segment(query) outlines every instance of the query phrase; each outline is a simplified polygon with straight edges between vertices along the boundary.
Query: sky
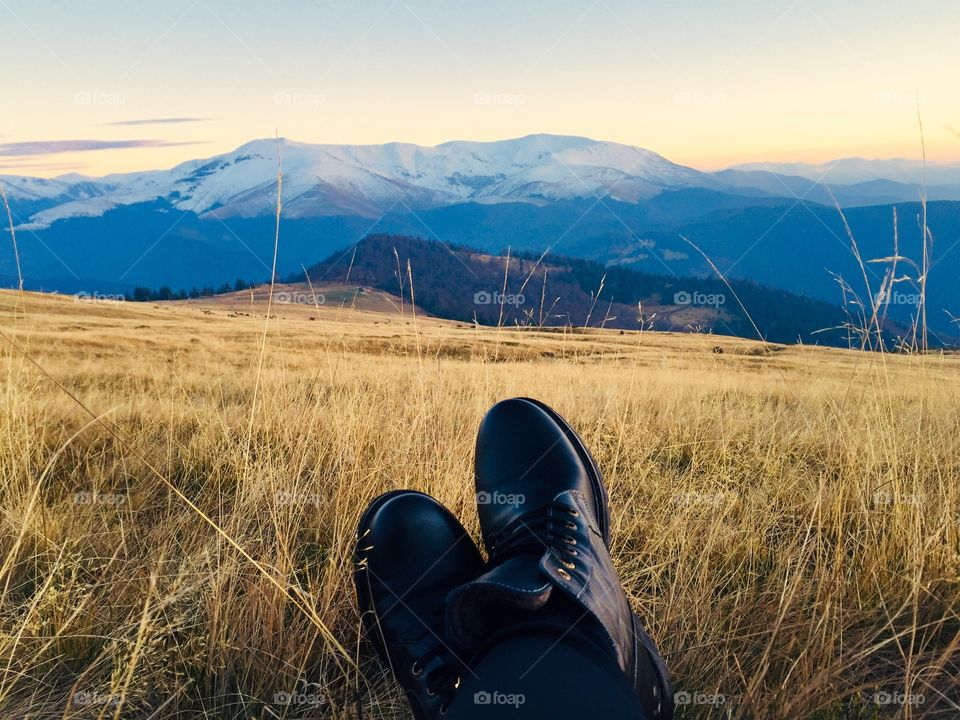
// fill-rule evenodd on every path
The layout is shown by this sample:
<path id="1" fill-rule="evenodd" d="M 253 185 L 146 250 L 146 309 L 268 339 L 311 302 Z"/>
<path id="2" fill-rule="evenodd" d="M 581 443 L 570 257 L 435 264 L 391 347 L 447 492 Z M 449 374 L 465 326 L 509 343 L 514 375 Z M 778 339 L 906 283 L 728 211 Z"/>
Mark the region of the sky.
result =
<path id="1" fill-rule="evenodd" d="M 585 136 L 646 147 L 677 162 L 708 170 L 751 161 L 824 161 L 841 156 L 920 158 L 919 108 L 929 160 L 960 161 L 959 4 L 954 0 L 757 0 L 602 0 L 575 2 L 408 0 L 267 3 L 244 0 L 0 0 L 0 60 L 3 76 L 0 109 L 0 173 L 49 177 L 71 172 L 95 175 L 172 166 L 185 160 L 227 152 L 252 139 L 279 135 L 304 142 L 361 144 L 399 141 L 430 145 L 452 140 L 495 140 L 542 132 Z"/>

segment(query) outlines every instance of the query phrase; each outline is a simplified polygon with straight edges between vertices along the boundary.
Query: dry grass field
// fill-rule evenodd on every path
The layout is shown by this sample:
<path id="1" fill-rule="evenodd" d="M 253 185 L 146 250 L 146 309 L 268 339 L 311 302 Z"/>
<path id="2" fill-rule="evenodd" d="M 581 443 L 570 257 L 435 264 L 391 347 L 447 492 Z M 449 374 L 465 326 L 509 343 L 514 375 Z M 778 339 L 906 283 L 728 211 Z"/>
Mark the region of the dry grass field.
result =
<path id="1" fill-rule="evenodd" d="M 477 535 L 472 486 L 472 448 L 478 422 L 491 403 L 513 395 L 533 395 L 555 406 L 580 432 L 600 463 L 611 491 L 615 559 L 630 598 L 659 642 L 674 675 L 679 717 L 796 718 L 960 717 L 960 356 L 933 355 L 906 357 L 801 347 L 777 347 L 717 336 L 485 329 L 393 311 L 398 300 L 355 304 L 333 289 L 325 306 L 277 304 L 266 322 L 262 298 L 163 304 L 80 302 L 68 297 L 0 292 L 0 542 L 0 718 L 407 718 L 397 690 L 361 639 L 351 580 L 354 526 L 367 500 L 388 489 L 410 487 L 434 494 Z"/>

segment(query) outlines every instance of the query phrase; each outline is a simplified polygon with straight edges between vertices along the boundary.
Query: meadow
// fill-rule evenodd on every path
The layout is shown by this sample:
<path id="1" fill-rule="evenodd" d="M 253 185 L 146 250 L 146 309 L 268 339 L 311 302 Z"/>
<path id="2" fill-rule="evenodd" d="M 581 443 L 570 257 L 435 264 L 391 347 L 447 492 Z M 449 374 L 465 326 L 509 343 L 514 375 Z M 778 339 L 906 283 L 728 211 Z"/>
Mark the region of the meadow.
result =
<path id="1" fill-rule="evenodd" d="M 659 643 L 673 674 L 679 717 L 792 718 L 960 717 L 960 354 L 934 353 L 907 356 L 769 344 L 713 335 L 486 328 L 425 317 L 397 299 L 354 299 L 330 290 L 326 305 L 275 304 L 266 319 L 263 296 L 182 303 L 133 303 L 0 291 L 0 718 L 406 718 L 402 696 L 361 637 L 351 578 L 355 523 L 369 499 L 394 487 L 419 489 L 440 498 L 478 536 L 472 481 L 472 442 L 481 416 L 498 399 L 525 394 L 552 404 L 581 434 L 603 470 L 612 500 L 613 555 L 629 597 Z"/>

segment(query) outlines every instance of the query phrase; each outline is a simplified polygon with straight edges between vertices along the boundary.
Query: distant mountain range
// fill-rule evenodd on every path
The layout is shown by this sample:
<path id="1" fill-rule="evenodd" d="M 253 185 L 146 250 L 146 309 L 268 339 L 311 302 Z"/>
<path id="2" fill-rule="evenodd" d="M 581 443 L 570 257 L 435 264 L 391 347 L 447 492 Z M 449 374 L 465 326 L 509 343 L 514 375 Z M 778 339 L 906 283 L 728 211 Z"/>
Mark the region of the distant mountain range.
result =
<path id="1" fill-rule="evenodd" d="M 851 185 L 883 180 L 919 187 L 926 182 L 929 187 L 944 186 L 957 187 L 960 183 L 960 164 L 929 164 L 925 166 L 922 161 L 902 159 L 879 159 L 843 158 L 820 164 L 800 163 L 750 163 L 734 166 L 733 170 L 752 172 L 757 171 L 804 178 L 833 185 Z"/>
<path id="2" fill-rule="evenodd" d="M 294 218 L 351 215 L 374 218 L 396 206 L 418 211 L 463 202 L 489 203 L 522 201 L 538 203 L 598 195 L 631 202 L 655 196 L 665 188 L 722 186 L 703 173 L 671 163 L 655 153 L 638 148 L 575 137 L 536 135 L 502 142 L 451 142 L 431 148 L 399 143 L 373 146 L 321 145 L 281 141 L 287 216 Z M 171 170 L 108 176 L 96 179 L 72 175 L 48 181 L 24 178 L 5 178 L 13 198 L 35 202 L 26 226 L 35 229 L 67 217 L 100 215 L 114 207 L 164 199 L 177 209 L 222 217 L 253 217 L 274 211 L 277 144 L 271 140 L 255 140 L 226 155 L 181 164 Z"/>
<path id="3" fill-rule="evenodd" d="M 450 142 L 432 148 L 399 143 L 372 146 L 318 145 L 279 140 L 283 171 L 283 211 L 278 268 L 283 275 L 295 272 L 373 232 L 413 235 L 499 254 L 507 250 L 566 255 L 668 277 L 712 276 L 714 270 L 688 240 L 702 250 L 725 275 L 835 304 L 844 299 L 835 276 L 842 276 L 864 298 L 867 292 L 836 202 L 842 206 L 865 262 L 893 254 L 895 207 L 900 254 L 917 260 L 921 255 L 919 222 L 923 167 L 908 161 L 839 160 L 830 165 L 747 165 L 708 174 L 679 165 L 649 150 L 579 137 L 534 135 L 500 142 Z M 53 179 L 0 176 L 12 204 L 25 284 L 32 288 L 125 292 L 137 287 L 216 285 L 235 279 L 258 280 L 268 276 L 272 258 L 277 165 L 277 141 L 258 139 L 222 156 L 187 162 L 169 170 L 91 177 L 68 175 Z M 960 314 L 960 187 L 960 165 L 927 167 L 928 221 L 934 237 L 933 264 L 928 280 L 928 316 L 938 333 L 956 331 L 951 314 Z M 16 284 L 13 252 L 6 243 L 0 247 L 0 284 Z M 915 309 L 915 302 L 891 299 L 890 316 L 904 322 Z M 871 291 L 876 291 L 885 266 L 866 262 Z M 897 286 L 905 299 L 916 294 L 909 282 Z M 916 276 L 905 261 L 899 270 Z"/>
<path id="4" fill-rule="evenodd" d="M 919 200 L 923 166 L 908 161 L 847 159 L 824 165 L 788 164 L 749 164 L 710 174 L 673 163 L 648 149 L 580 137 L 533 135 L 499 142 L 449 142 L 431 148 L 398 142 L 381 145 L 332 145 L 279 141 L 284 177 L 284 207 L 289 218 L 347 215 L 375 218 L 396 207 L 418 211 L 465 203 L 487 204 L 521 202 L 536 204 L 596 197 L 632 204 L 671 190 L 698 188 L 742 196 L 804 197 L 812 202 L 827 199 L 829 187 L 843 205 L 876 204 Z M 52 179 L 6 176 L 0 178 L 20 210 L 22 228 L 36 230 L 67 218 L 100 216 L 117 207 L 160 201 L 202 217 L 256 217 L 274 212 L 278 143 L 273 140 L 255 140 L 221 156 L 187 162 L 167 170 L 108 175 L 100 178 L 71 174 Z M 927 170 L 929 198 L 960 200 L 960 166 L 934 166 Z"/>

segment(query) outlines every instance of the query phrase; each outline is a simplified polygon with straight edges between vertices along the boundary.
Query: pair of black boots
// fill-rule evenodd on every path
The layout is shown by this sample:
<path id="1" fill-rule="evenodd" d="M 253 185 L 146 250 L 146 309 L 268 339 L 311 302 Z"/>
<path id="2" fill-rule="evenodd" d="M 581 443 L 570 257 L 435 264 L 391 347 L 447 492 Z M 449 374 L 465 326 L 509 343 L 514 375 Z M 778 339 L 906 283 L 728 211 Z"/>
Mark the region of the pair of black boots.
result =
<path id="1" fill-rule="evenodd" d="M 497 403 L 486 415 L 478 433 L 475 463 L 478 515 L 489 559 L 487 564 L 459 521 L 435 499 L 415 491 L 395 491 L 375 498 L 360 520 L 356 553 L 356 590 L 365 632 L 406 693 L 417 720 L 441 718 L 454 700 L 461 679 L 493 646 L 530 629 L 554 628 L 558 640 L 576 627 L 578 636 L 587 638 L 626 675 L 648 719 L 661 720 L 673 717 L 673 695 L 662 658 L 629 605 L 609 556 L 610 524 L 607 496 L 598 467 L 578 436 L 556 412 L 537 400 L 518 398 Z"/>

